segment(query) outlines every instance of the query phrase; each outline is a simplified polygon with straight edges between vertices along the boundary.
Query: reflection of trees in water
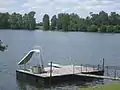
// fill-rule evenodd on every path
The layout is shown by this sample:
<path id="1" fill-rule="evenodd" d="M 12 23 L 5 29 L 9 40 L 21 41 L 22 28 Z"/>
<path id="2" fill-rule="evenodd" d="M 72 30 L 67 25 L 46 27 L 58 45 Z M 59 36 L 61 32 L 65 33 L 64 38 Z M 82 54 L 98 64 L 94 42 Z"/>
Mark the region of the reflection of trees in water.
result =
<path id="1" fill-rule="evenodd" d="M 16 81 L 18 88 L 18 90 L 45 90 L 41 87 L 35 86 L 21 81 L 17 80 Z"/>
<path id="2" fill-rule="evenodd" d="M 26 85 L 25 83 L 18 81 L 16 81 L 18 86 L 19 90 L 27 90 Z"/>
<path id="3" fill-rule="evenodd" d="M 69 82 L 65 82 L 60 84 L 52 85 L 51 90 L 70 90 L 68 89 L 73 90 L 78 90 L 79 88 L 91 86 L 104 84 L 104 80 L 102 79 L 95 79 L 93 80 L 92 78 L 91 80 L 83 81 L 79 81 Z M 18 86 L 18 90 L 50 90 L 50 88 L 46 86 L 43 87 L 37 84 L 26 83 L 18 80 L 16 82 Z"/>

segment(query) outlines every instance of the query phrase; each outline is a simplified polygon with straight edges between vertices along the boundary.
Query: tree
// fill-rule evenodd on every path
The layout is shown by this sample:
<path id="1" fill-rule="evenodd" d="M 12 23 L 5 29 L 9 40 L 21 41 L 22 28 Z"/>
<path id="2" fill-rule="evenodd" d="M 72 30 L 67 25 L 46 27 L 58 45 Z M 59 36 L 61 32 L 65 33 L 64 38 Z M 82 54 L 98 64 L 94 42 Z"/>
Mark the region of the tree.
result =
<path id="1" fill-rule="evenodd" d="M 17 15 L 14 11 L 14 14 L 13 12 L 11 16 L 10 14 L 9 22 L 10 24 L 10 28 L 13 29 L 17 29 L 17 22 L 16 24 L 17 20 Z"/>
<path id="2" fill-rule="evenodd" d="M 43 24 L 44 30 L 49 30 L 50 29 L 49 20 L 49 15 L 47 14 L 45 14 L 43 18 Z"/>
<path id="3" fill-rule="evenodd" d="M 91 13 L 91 21 L 93 25 L 100 25 L 101 24 L 99 18 L 99 14 L 95 14 Z"/>
<path id="4" fill-rule="evenodd" d="M 68 31 L 69 29 L 70 19 L 70 15 L 66 13 L 60 13 L 58 14 L 57 25 L 57 29 L 59 30 Z"/>
<path id="5" fill-rule="evenodd" d="M 109 18 L 107 13 L 103 11 L 100 11 L 99 14 L 96 14 L 90 13 L 91 17 L 92 24 L 100 26 L 103 25 L 108 25 L 109 23 Z"/>
<path id="6" fill-rule="evenodd" d="M 62 29 L 62 24 L 63 20 L 62 22 L 63 18 L 63 13 L 59 13 L 58 15 L 57 24 L 57 29 L 60 30 Z"/>
<path id="7" fill-rule="evenodd" d="M 6 28 L 8 29 L 9 27 L 9 21 L 8 23 L 9 17 L 9 13 L 7 12 L 8 13 L 3 13 L 3 18 L 2 16 L 3 22 L 1 22 L 3 26 L 1 27 Z"/>
<path id="8" fill-rule="evenodd" d="M 35 16 L 35 12 L 33 11 L 32 11 L 28 13 L 28 29 L 31 29 L 29 30 L 34 29 L 35 29 L 36 25 L 36 21 L 34 17 Z"/>
<path id="9" fill-rule="evenodd" d="M 11 15 L 9 15 L 9 21 L 8 19 L 11 30 L 12 29 L 27 29 L 32 30 L 36 28 L 36 22 L 34 17 L 35 13 L 36 12 L 32 11 L 27 14 L 25 13 L 23 17 L 20 13 L 15 13 L 15 12 Z"/>
<path id="10" fill-rule="evenodd" d="M 69 28 L 69 30 L 74 31 L 78 31 L 79 29 L 79 16 L 76 14 L 73 13 L 71 14 L 70 15 Z"/>
<path id="11" fill-rule="evenodd" d="M 55 30 L 56 29 L 56 25 L 57 21 L 56 15 L 54 15 L 51 20 L 51 30 Z"/>
<path id="12" fill-rule="evenodd" d="M 99 14 L 99 20 L 102 26 L 103 25 L 109 25 L 109 20 L 108 13 L 104 12 L 105 11 L 100 11 Z"/>
<path id="13" fill-rule="evenodd" d="M 110 25 L 120 25 L 120 15 L 115 12 L 111 12 L 110 16 L 109 17 Z"/>
<path id="14" fill-rule="evenodd" d="M 86 19 L 82 18 L 80 18 L 79 21 L 79 31 L 86 32 L 87 30 L 88 25 L 86 23 Z"/>
<path id="15" fill-rule="evenodd" d="M 62 23 L 62 28 L 64 31 L 68 31 L 69 24 L 70 20 L 70 18 L 69 14 L 63 14 Z"/>

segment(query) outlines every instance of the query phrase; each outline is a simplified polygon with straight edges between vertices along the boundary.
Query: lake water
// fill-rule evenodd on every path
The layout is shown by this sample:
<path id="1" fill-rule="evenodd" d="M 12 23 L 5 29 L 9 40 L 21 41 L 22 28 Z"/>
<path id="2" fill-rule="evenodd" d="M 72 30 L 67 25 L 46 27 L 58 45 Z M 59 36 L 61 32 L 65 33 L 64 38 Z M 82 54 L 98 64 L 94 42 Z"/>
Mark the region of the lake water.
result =
<path id="1" fill-rule="evenodd" d="M 0 30 L 0 39 L 4 41 L 4 43 L 8 45 L 8 50 L 4 52 L 0 52 L 0 90 L 41 90 L 39 89 L 34 87 L 34 86 L 16 81 L 15 71 L 17 68 L 17 64 L 20 59 L 30 50 L 38 47 L 41 46 L 43 51 L 44 60 L 44 64 L 47 65 L 48 62 L 53 61 L 54 63 L 67 64 L 73 64 L 71 63 L 78 64 L 98 64 L 102 63 L 102 60 L 99 59 L 105 58 L 105 64 L 108 65 L 120 66 L 120 34 L 111 34 L 97 33 L 93 33 L 73 32 L 53 32 L 49 31 L 47 32 L 38 30 L 36 31 L 32 31 L 12 30 Z M 66 90 L 70 89 L 72 90 L 76 90 L 76 88 L 80 88 L 73 85 L 66 86 L 62 85 L 64 86 L 59 87 L 60 89 L 59 90 Z M 58 90 L 58 86 L 53 88 L 56 90 Z"/>

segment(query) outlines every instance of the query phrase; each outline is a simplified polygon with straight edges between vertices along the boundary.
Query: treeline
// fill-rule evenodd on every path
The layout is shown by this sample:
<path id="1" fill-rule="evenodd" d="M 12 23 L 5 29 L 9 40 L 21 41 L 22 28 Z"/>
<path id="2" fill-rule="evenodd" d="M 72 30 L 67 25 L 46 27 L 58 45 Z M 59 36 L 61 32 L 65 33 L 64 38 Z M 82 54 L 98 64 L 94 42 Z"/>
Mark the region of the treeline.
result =
<path id="1" fill-rule="evenodd" d="M 8 12 L 6 13 L 0 13 L 0 29 L 27 29 L 32 30 L 36 28 L 36 19 L 34 17 L 35 13 L 36 12 L 32 11 L 27 14 L 26 13 L 23 15 L 19 13 L 13 12 L 15 13 L 9 14 Z"/>
<path id="2" fill-rule="evenodd" d="M 79 15 L 72 13 L 73 14 L 63 13 L 59 13 L 58 15 L 54 15 L 51 19 L 51 21 L 48 14 L 45 14 L 43 18 L 43 23 L 40 25 L 43 25 L 43 29 L 46 30 L 51 30 L 66 31 L 74 31 L 89 32 L 113 32 L 117 33 L 120 32 L 120 15 L 115 12 L 112 12 L 109 14 L 103 11 L 101 11 L 97 14 L 92 13 L 94 12 L 90 12 L 90 16 L 89 16 L 85 18 L 83 18 L 79 17 Z"/>

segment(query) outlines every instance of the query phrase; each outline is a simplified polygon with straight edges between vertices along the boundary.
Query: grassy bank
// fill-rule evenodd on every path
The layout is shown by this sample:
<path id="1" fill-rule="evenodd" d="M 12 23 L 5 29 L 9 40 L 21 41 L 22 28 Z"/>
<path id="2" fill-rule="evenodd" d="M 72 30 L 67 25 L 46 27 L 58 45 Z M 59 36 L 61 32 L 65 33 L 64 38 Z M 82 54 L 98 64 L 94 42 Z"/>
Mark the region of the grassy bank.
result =
<path id="1" fill-rule="evenodd" d="M 85 88 L 80 88 L 80 90 L 120 90 L 120 83 L 112 83 L 114 84 L 109 84 L 96 86 Z"/>
<path id="2" fill-rule="evenodd" d="M 43 30 L 43 26 L 36 26 L 36 29 L 39 29 Z"/>

